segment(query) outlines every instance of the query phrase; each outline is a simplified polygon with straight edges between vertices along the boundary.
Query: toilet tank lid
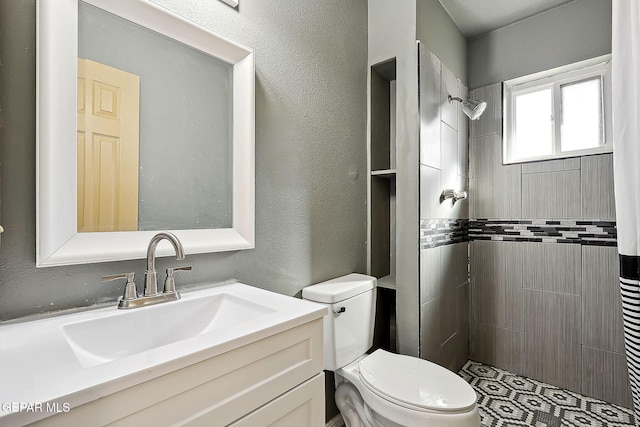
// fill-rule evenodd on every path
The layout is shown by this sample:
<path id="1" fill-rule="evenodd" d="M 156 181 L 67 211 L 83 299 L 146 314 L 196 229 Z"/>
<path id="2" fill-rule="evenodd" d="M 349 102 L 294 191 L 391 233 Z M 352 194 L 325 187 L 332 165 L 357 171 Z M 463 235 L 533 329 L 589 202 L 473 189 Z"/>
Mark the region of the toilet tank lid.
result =
<path id="1" fill-rule="evenodd" d="M 303 299 L 309 300 L 317 302 L 330 304 L 342 301 L 346 299 L 368 291 L 376 287 L 377 279 L 374 277 L 356 273 L 352 273 L 345 276 L 338 277 L 330 280 L 306 287 L 302 291 L 302 295 Z"/>

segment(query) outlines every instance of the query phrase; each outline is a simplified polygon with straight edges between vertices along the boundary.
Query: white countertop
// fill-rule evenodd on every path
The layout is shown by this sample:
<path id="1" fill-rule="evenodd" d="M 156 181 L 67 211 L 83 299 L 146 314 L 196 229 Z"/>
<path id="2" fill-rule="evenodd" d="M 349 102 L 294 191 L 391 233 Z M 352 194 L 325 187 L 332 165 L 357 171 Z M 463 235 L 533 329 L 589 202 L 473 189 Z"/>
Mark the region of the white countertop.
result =
<path id="1" fill-rule="evenodd" d="M 180 300 L 147 307 L 119 311 L 115 304 L 111 307 L 101 308 L 24 322 L 0 325 L 0 425 L 21 425 L 54 415 L 53 409 L 67 411 L 83 404 L 261 339 L 322 317 L 327 309 L 321 305 L 253 287 L 235 282 L 183 292 Z M 270 307 L 272 311 L 255 318 L 246 320 L 172 343 L 93 366 L 83 367 L 70 345 L 63 330 L 64 325 L 102 317 L 119 316 L 135 310 L 154 310 L 168 304 L 182 305 L 193 299 L 221 293 L 226 293 Z M 166 318 L 167 325 L 174 319 Z"/>

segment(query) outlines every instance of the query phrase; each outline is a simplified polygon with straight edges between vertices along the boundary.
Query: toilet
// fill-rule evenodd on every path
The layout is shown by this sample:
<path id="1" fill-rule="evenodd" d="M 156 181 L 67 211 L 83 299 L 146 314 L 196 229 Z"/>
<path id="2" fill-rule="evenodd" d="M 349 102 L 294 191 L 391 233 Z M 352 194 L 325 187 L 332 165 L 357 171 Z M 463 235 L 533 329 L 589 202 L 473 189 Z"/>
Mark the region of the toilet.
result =
<path id="1" fill-rule="evenodd" d="M 395 354 L 379 349 L 367 354 L 373 343 L 377 281 L 374 277 L 355 273 L 303 288 L 302 298 L 328 306 L 329 314 L 324 317 L 324 369 L 335 373 L 337 387 L 334 398 L 347 427 L 480 427 L 480 418 L 476 402 L 477 397 L 472 387 L 456 374 L 436 364 L 414 357 Z"/>

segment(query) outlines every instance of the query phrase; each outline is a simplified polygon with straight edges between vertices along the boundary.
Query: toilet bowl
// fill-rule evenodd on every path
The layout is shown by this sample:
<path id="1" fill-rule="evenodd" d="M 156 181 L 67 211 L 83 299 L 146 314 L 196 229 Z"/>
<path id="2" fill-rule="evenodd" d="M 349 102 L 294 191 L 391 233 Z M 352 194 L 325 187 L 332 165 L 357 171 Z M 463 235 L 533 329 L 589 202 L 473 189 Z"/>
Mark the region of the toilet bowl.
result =
<path id="1" fill-rule="evenodd" d="M 367 354 L 372 344 L 375 313 L 375 296 L 376 278 L 355 273 L 303 288 L 303 298 L 329 306 L 329 313 L 324 319 L 325 369 L 335 372 L 336 379 L 336 403 L 348 427 L 410 427 L 414 426 L 451 427 L 480 427 L 480 418 L 476 403 L 477 397 L 472 387 L 454 373 L 434 363 L 414 357 L 396 354 L 380 349 Z"/>
<path id="2" fill-rule="evenodd" d="M 345 384 L 353 384 L 353 392 L 357 391 L 373 420 L 378 423 L 360 424 L 364 426 L 431 426 L 476 427 L 481 424 L 476 403 L 476 395 L 472 388 L 461 378 L 441 366 L 418 358 L 394 354 L 378 349 L 370 355 L 362 357 L 335 372 L 339 379 L 338 389 Z M 339 409 L 350 403 L 342 397 L 336 392 L 336 403 Z"/>

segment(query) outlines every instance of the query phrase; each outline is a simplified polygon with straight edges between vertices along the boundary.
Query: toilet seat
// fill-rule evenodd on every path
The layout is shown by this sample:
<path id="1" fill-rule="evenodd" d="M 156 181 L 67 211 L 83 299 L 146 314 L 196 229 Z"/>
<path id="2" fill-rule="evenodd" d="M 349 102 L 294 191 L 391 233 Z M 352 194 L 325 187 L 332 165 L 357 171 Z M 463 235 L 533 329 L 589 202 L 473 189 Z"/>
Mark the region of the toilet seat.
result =
<path id="1" fill-rule="evenodd" d="M 436 364 L 418 358 L 390 353 L 379 349 L 363 359 L 358 363 L 361 381 L 364 385 L 378 396 L 398 405 L 415 410 L 444 412 L 448 413 L 465 412 L 474 408 L 477 397 L 472 387 L 454 373 Z"/>

